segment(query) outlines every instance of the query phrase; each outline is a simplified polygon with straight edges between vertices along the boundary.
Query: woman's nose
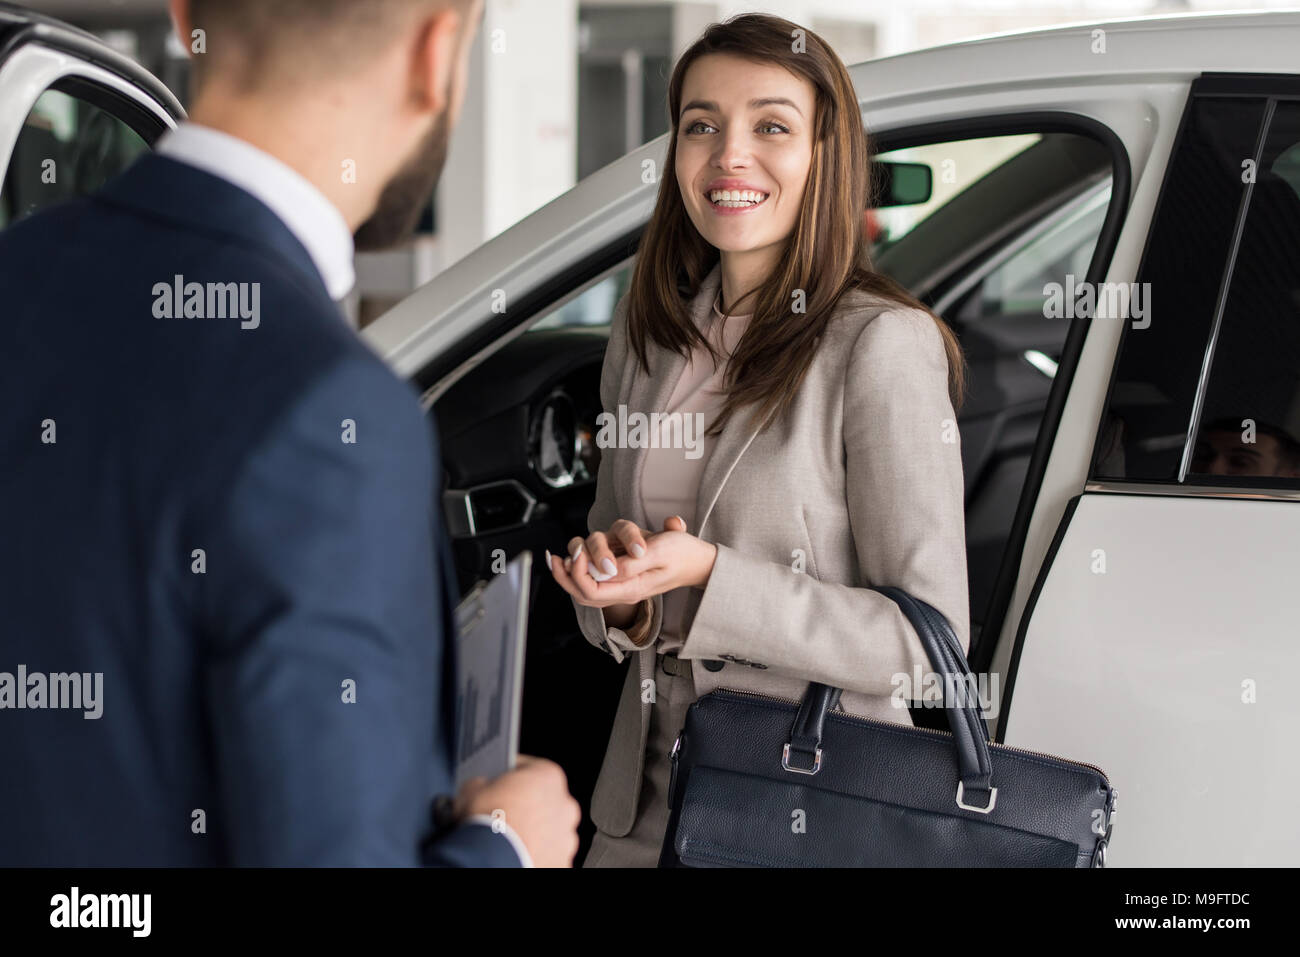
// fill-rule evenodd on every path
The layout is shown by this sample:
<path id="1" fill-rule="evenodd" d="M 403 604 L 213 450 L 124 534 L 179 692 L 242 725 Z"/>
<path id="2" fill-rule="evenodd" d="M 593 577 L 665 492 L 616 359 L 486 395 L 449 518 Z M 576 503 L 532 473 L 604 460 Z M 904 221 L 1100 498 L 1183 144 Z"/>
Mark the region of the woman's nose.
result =
<path id="1" fill-rule="evenodd" d="M 743 131 L 734 129 L 721 135 L 714 158 L 715 165 L 724 170 L 728 170 L 747 166 L 751 161 L 751 146 L 748 135 Z"/>

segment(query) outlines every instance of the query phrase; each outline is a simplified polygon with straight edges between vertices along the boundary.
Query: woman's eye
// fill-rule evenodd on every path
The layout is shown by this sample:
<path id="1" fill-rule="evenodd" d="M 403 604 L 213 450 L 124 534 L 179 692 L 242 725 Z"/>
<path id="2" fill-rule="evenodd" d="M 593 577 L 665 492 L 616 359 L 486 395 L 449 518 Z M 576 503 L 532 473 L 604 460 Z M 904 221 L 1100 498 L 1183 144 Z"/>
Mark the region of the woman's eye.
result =
<path id="1" fill-rule="evenodd" d="M 778 134 L 783 133 L 789 133 L 789 129 L 780 123 L 774 122 L 765 122 L 760 124 L 757 128 L 760 132 L 766 133 L 773 132 Z M 709 130 L 714 130 L 713 126 L 704 121 L 696 121 L 684 129 L 685 134 L 692 134 L 701 131 L 700 127 Z"/>

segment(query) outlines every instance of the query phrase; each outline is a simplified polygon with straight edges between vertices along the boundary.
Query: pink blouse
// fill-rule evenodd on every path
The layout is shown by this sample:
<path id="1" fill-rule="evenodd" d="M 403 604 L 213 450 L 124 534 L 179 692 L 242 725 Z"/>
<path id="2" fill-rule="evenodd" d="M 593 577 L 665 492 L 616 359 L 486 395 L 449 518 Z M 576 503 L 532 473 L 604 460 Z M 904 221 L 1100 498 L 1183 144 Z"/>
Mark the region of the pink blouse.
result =
<path id="1" fill-rule="evenodd" d="M 723 316 L 715 299 L 713 315 L 705 336 L 717 347 L 724 358 L 714 370 L 712 358 L 702 346 L 695 347 L 663 412 L 682 413 L 682 424 L 675 429 L 671 419 L 661 421 L 659 448 L 648 448 L 642 460 L 641 486 L 642 500 L 650 532 L 661 531 L 666 518 L 676 515 L 685 520 L 689 534 L 697 531 L 696 500 L 703 471 L 717 438 L 703 435 L 725 400 L 724 386 L 727 363 L 752 315 Z M 663 594 L 663 620 L 657 648 L 660 653 L 675 651 L 684 644 L 681 624 L 686 605 L 686 588 L 679 588 Z"/>

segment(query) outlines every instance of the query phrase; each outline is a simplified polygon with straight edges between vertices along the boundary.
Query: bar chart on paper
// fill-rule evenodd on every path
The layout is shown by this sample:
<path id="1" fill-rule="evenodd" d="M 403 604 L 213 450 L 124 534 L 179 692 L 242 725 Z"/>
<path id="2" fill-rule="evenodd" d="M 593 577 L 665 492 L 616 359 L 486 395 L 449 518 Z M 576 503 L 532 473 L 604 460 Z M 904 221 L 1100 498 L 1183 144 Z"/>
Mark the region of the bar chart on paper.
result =
<path id="1" fill-rule="evenodd" d="M 457 607 L 457 689 L 455 707 L 456 788 L 473 777 L 494 778 L 515 766 L 518 748 L 524 646 L 527 627 L 528 589 L 531 573 L 531 555 L 526 551 L 509 563 L 501 574 L 475 588 Z"/>
<path id="2" fill-rule="evenodd" d="M 493 684 L 485 689 L 479 688 L 479 676 L 472 672 L 468 676 L 464 687 L 460 689 L 457 705 L 457 725 L 459 737 L 457 749 L 457 762 L 458 766 L 501 740 L 502 728 L 502 704 L 507 691 L 507 668 L 506 653 L 509 646 L 509 627 L 503 623 L 500 629 L 499 640 L 495 642 L 484 642 L 478 650 L 487 651 L 495 648 L 497 660 Z"/>

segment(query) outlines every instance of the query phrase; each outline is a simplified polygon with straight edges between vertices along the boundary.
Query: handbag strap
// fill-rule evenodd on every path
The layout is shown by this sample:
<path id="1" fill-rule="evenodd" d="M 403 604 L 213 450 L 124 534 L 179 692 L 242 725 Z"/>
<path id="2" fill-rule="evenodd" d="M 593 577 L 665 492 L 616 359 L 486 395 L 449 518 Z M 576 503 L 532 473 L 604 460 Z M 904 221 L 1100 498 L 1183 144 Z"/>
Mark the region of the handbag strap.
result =
<path id="1" fill-rule="evenodd" d="M 986 813 L 993 810 L 997 790 L 991 783 L 992 768 L 988 747 L 988 730 L 977 695 L 969 693 L 971 673 L 959 641 L 945 617 L 930 605 L 893 586 L 880 586 L 873 589 L 895 601 L 918 635 L 932 667 L 941 678 L 944 690 L 961 688 L 960 701 L 945 702 L 945 714 L 953 736 L 959 778 L 956 797 L 958 805 L 964 809 Z M 812 681 L 803 697 L 783 754 L 783 768 L 792 772 L 814 774 L 820 769 L 822 753 L 820 748 L 826 714 L 839 703 L 843 690 Z M 803 760 L 791 761 L 791 755 L 804 755 Z"/>

